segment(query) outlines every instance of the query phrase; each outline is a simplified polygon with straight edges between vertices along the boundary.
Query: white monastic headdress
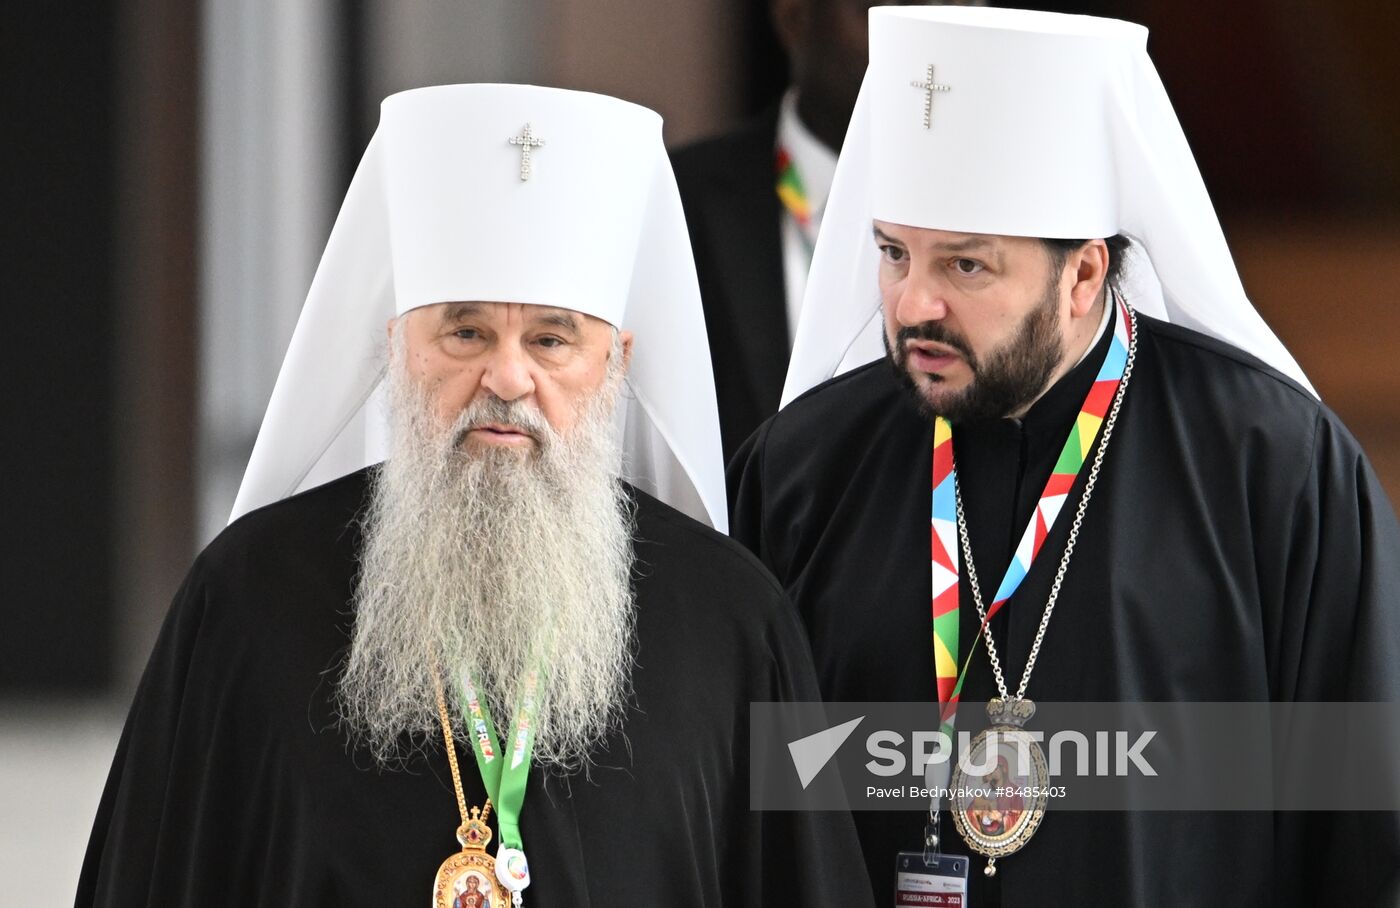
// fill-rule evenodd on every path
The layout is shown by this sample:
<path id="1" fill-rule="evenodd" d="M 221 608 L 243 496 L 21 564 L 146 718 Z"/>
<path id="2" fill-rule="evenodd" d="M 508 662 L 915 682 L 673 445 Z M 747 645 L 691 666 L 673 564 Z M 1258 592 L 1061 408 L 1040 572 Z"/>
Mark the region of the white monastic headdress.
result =
<path id="1" fill-rule="evenodd" d="M 634 333 L 633 353 L 619 412 L 628 481 L 723 532 L 727 523 L 715 393 L 696 275 L 679 196 L 662 140 L 662 118 L 646 108 L 601 95 L 523 85 L 452 85 L 405 91 L 383 101 L 380 123 L 350 186 L 304 305 L 236 501 L 232 517 L 380 460 L 385 455 L 385 416 L 375 393 L 383 378 L 386 321 L 417 306 L 450 301 L 494 301 L 552 305 L 590 314 Z"/>
<path id="2" fill-rule="evenodd" d="M 1005 9 L 954 7 L 875 7 L 869 11 L 870 61 L 841 155 L 814 256 L 782 400 L 784 404 L 826 379 L 884 355 L 877 289 L 878 253 L 870 234 L 872 219 L 947 231 L 1067 239 L 1092 239 L 1124 234 L 1133 240 L 1124 289 L 1130 303 L 1147 314 L 1215 336 L 1260 358 L 1310 389 L 1303 372 L 1247 299 L 1193 156 L 1146 49 L 1146 28 L 1117 20 Z"/>

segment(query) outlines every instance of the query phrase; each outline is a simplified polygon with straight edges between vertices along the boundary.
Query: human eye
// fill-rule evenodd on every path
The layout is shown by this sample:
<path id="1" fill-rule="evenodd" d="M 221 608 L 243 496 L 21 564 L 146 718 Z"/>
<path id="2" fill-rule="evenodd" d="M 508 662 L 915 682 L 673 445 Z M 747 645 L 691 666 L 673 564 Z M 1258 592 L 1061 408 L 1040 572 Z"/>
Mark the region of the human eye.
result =
<path id="1" fill-rule="evenodd" d="M 984 264 L 977 260 L 968 258 L 958 258 L 953 260 L 952 266 L 957 273 L 966 276 L 970 276 L 978 274 L 985 270 Z"/>
<path id="2" fill-rule="evenodd" d="M 908 255 L 902 247 L 891 244 L 879 244 L 878 248 L 885 260 L 893 264 L 903 263 Z"/>
<path id="3" fill-rule="evenodd" d="M 566 345 L 566 341 L 562 338 L 556 335 L 544 335 L 536 338 L 536 344 L 547 349 L 555 349 Z"/>
<path id="4" fill-rule="evenodd" d="M 478 339 L 481 335 L 477 329 L 470 327 L 458 327 L 452 331 L 453 336 L 462 340 L 473 340 Z"/>

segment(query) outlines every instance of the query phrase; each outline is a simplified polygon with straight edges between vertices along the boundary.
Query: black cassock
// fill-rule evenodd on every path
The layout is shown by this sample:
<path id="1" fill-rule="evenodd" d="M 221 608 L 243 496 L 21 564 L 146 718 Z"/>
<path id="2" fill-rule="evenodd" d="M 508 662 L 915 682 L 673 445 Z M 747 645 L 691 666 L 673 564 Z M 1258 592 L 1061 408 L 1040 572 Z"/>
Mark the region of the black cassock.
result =
<path id="1" fill-rule="evenodd" d="M 439 863 L 456 852 L 457 807 L 440 738 L 396 771 L 381 771 L 334 726 L 332 688 L 348 643 L 349 606 L 359 541 L 355 517 L 365 498 L 368 472 L 364 471 L 248 515 L 231 526 L 198 558 L 172 608 L 133 704 L 98 813 L 79 887 L 77 905 L 427 906 Z M 740 545 L 638 492 L 636 705 L 587 778 L 531 775 L 521 823 L 533 878 L 524 903 L 542 906 L 864 904 L 868 884 L 848 814 L 752 813 L 748 808 L 748 703 L 755 701 L 818 698 L 803 631 L 771 576 Z M 458 746 L 467 799 L 480 807 L 485 795 L 471 755 Z"/>
<path id="2" fill-rule="evenodd" d="M 1400 534 L 1395 515 L 1361 450 L 1335 416 L 1297 385 L 1248 355 L 1192 331 L 1141 316 L 1135 370 L 1026 696 L 1043 701 L 1400 701 Z M 930 601 L 931 428 L 883 360 L 831 380 L 788 406 L 760 428 L 730 465 L 732 533 L 759 554 L 787 589 L 809 631 L 823 695 L 830 701 L 935 700 Z M 972 870 L 972 905 L 1400 905 L 1400 825 L 1395 814 L 1051 812 L 1024 850 L 999 861 L 997 877 L 986 881 L 976 856 Z M 985 597 L 994 593 L 1112 338 L 1110 328 L 1089 355 L 1040 399 L 1022 421 L 998 420 L 954 426 L 954 446 L 975 564 Z M 1020 679 L 1088 472 L 1087 463 L 1029 575 L 990 625 L 1012 691 Z M 924 817 L 915 813 L 860 812 L 855 816 L 879 905 L 891 905 L 895 852 L 920 846 Z M 969 669 L 962 700 L 970 704 L 997 695 L 983 647 Z M 979 629 L 964 569 L 960 594 L 960 658 Z M 947 849 L 966 852 L 945 813 Z"/>
<path id="3" fill-rule="evenodd" d="M 775 189 L 775 154 L 778 112 L 777 104 L 728 133 L 681 149 L 673 155 L 675 175 L 684 209 L 700 287 L 713 370 L 723 451 L 728 459 L 765 418 L 777 410 L 788 363 L 789 337 L 781 230 L 782 207 Z"/>

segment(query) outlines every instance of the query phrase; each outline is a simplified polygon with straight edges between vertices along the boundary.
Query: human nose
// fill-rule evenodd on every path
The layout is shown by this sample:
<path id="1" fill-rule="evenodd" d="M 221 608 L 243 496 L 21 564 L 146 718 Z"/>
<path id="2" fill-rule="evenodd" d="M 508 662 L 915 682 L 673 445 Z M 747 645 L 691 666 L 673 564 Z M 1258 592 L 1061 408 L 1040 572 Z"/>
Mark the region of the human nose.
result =
<path id="1" fill-rule="evenodd" d="M 481 384 L 484 389 L 490 392 L 502 401 L 511 401 L 527 397 L 534 391 L 535 387 L 528 360 L 522 351 L 513 345 L 502 345 L 491 353 L 484 370 Z"/>
<path id="2" fill-rule="evenodd" d="M 949 312 L 942 284 L 933 277 L 912 269 L 901 283 L 894 313 L 897 321 L 903 326 L 908 327 L 945 318 Z"/>

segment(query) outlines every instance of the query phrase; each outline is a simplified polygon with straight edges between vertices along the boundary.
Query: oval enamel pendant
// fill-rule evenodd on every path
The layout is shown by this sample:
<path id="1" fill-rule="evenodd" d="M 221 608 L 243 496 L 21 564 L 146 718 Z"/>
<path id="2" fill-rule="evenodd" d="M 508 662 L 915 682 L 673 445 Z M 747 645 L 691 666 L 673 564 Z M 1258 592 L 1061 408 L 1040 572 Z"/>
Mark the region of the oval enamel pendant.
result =
<path id="1" fill-rule="evenodd" d="M 511 897 L 498 880 L 493 857 L 485 851 L 493 833 L 480 819 L 480 810 L 473 807 L 471 820 L 458 830 L 458 838 L 464 850 L 446 859 L 438 870 L 433 889 L 432 908 L 502 908 L 511 904 Z"/>
<path id="2" fill-rule="evenodd" d="M 1041 747 L 1022 727 L 1036 711 L 1031 700 L 1006 701 L 995 697 L 986 706 L 992 725 L 973 738 L 967 754 L 959 762 L 952 778 L 951 812 L 956 828 L 971 849 L 989 858 L 985 872 L 989 877 L 996 874 L 995 859 L 1009 855 L 1024 847 L 1040 826 L 1048 799 L 1049 770 Z"/>

